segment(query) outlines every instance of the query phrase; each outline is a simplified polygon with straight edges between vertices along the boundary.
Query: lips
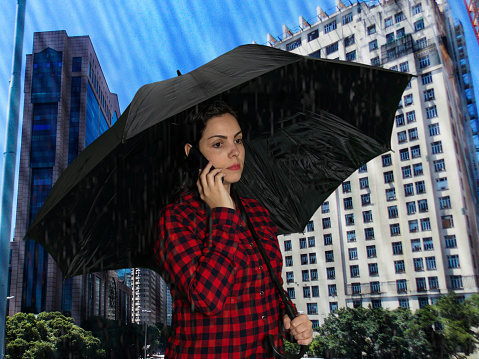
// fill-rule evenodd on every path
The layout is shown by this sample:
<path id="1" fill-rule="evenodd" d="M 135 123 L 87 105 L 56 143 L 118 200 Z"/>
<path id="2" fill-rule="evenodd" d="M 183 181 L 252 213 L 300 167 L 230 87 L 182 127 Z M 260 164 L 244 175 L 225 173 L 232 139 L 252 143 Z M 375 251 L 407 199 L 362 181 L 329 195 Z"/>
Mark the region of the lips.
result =
<path id="1" fill-rule="evenodd" d="M 229 170 L 236 171 L 240 169 L 241 168 L 239 164 L 234 164 L 236 165 L 233 165 L 227 168 Z"/>

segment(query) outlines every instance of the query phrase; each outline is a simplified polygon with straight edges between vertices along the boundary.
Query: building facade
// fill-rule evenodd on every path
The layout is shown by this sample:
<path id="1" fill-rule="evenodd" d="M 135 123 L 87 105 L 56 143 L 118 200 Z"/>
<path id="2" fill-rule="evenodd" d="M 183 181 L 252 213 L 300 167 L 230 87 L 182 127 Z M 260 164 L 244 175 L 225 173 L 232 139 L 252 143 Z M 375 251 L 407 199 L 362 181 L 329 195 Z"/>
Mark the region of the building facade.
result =
<path id="1" fill-rule="evenodd" d="M 461 24 L 453 25 L 446 2 L 430 0 L 404 0 L 369 2 L 337 1 L 337 9 L 329 15 L 318 7 L 317 16 L 310 21 L 300 17 L 299 28 L 291 30 L 284 25 L 282 36 L 276 37 L 268 34 L 267 40 L 270 46 L 309 56 L 358 62 L 416 75 L 407 87 L 398 106 L 392 138 L 392 150 L 364 165 L 346 180 L 324 203 L 312 218 L 303 233 L 279 236 L 284 258 L 283 278 L 284 286 L 300 311 L 308 314 L 315 326 L 320 325 L 329 314 L 341 307 L 371 306 L 388 308 L 407 307 L 413 310 L 423 307 L 447 292 L 454 291 L 463 299 L 478 291 L 478 262 L 479 256 L 477 182 L 477 159 L 472 141 L 471 126 L 477 119 L 475 104 L 467 98 L 467 90 L 472 90 L 472 81 L 467 81 L 467 51 Z"/>
<path id="2" fill-rule="evenodd" d="M 97 315 L 110 319 L 120 320 L 126 323 L 131 321 L 131 289 L 126 285 L 125 276 L 116 271 L 96 273 L 65 279 L 56 263 L 40 245 L 32 240 L 23 241 L 24 235 L 58 177 L 80 152 L 115 122 L 120 113 L 117 95 L 110 92 L 89 36 L 69 37 L 65 31 L 34 33 L 33 53 L 27 56 L 25 78 L 25 93 L 15 238 L 11 245 L 9 275 L 9 295 L 14 297 L 9 301 L 7 314 L 12 315 L 18 312 L 38 313 L 44 311 L 59 311 L 74 318 L 76 324 L 80 325 L 87 318 Z"/>

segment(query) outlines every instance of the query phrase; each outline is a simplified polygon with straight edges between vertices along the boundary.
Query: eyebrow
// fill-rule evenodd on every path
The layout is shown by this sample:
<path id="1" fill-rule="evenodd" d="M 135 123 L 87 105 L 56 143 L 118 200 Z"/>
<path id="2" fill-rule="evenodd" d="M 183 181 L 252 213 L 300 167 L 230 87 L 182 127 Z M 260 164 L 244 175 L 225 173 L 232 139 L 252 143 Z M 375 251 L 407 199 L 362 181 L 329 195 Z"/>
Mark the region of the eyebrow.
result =
<path id="1" fill-rule="evenodd" d="M 227 139 L 227 136 L 221 135 L 212 135 L 214 136 L 210 136 L 208 139 L 208 140 L 212 138 L 219 137 L 217 138 Z M 241 129 L 239 132 L 234 135 L 234 138 L 238 136 L 238 135 L 242 133 Z"/>

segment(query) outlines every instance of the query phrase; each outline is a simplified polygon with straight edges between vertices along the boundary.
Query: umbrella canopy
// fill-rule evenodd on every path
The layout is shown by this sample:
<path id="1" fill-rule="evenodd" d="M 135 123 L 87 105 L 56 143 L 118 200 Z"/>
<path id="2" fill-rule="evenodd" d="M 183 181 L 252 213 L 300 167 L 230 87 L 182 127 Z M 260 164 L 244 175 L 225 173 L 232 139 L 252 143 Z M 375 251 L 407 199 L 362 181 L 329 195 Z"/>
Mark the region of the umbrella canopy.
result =
<path id="1" fill-rule="evenodd" d="M 363 164 L 389 149 L 394 116 L 403 91 L 410 79 L 409 75 L 355 63 L 310 58 L 259 45 L 245 45 L 237 48 L 185 75 L 144 86 L 138 91 L 130 105 L 115 124 L 81 153 L 58 179 L 26 235 L 42 244 L 59 265 L 66 277 L 103 270 L 136 267 L 157 269 L 153 256 L 153 244 L 156 239 L 156 228 L 159 212 L 172 198 L 172 193 L 182 175 L 184 154 L 182 140 L 188 116 L 194 108 L 205 101 L 220 99 L 226 102 L 238 113 L 244 134 L 246 150 L 245 168 L 242 179 L 236 188 L 239 194 L 257 199 L 267 207 L 280 233 L 300 232 L 324 200 L 336 189 L 338 185 Z"/>

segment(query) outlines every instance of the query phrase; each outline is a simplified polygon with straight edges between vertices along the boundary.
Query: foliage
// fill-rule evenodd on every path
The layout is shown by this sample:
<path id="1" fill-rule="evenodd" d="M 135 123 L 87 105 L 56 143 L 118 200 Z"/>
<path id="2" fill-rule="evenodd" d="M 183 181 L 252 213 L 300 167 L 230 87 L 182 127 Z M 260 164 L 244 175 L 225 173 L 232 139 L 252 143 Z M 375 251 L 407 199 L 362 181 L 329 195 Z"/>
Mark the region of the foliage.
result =
<path id="1" fill-rule="evenodd" d="M 100 347 L 100 341 L 82 328 L 75 325 L 73 319 L 66 317 L 59 312 L 41 313 L 36 316 L 33 314 L 28 314 L 20 312 L 11 317 L 7 317 L 6 326 L 6 358 L 11 359 L 23 359 L 36 358 L 34 359 L 60 358 L 67 357 L 76 359 L 87 358 L 91 359 L 104 358 L 105 353 Z"/>

